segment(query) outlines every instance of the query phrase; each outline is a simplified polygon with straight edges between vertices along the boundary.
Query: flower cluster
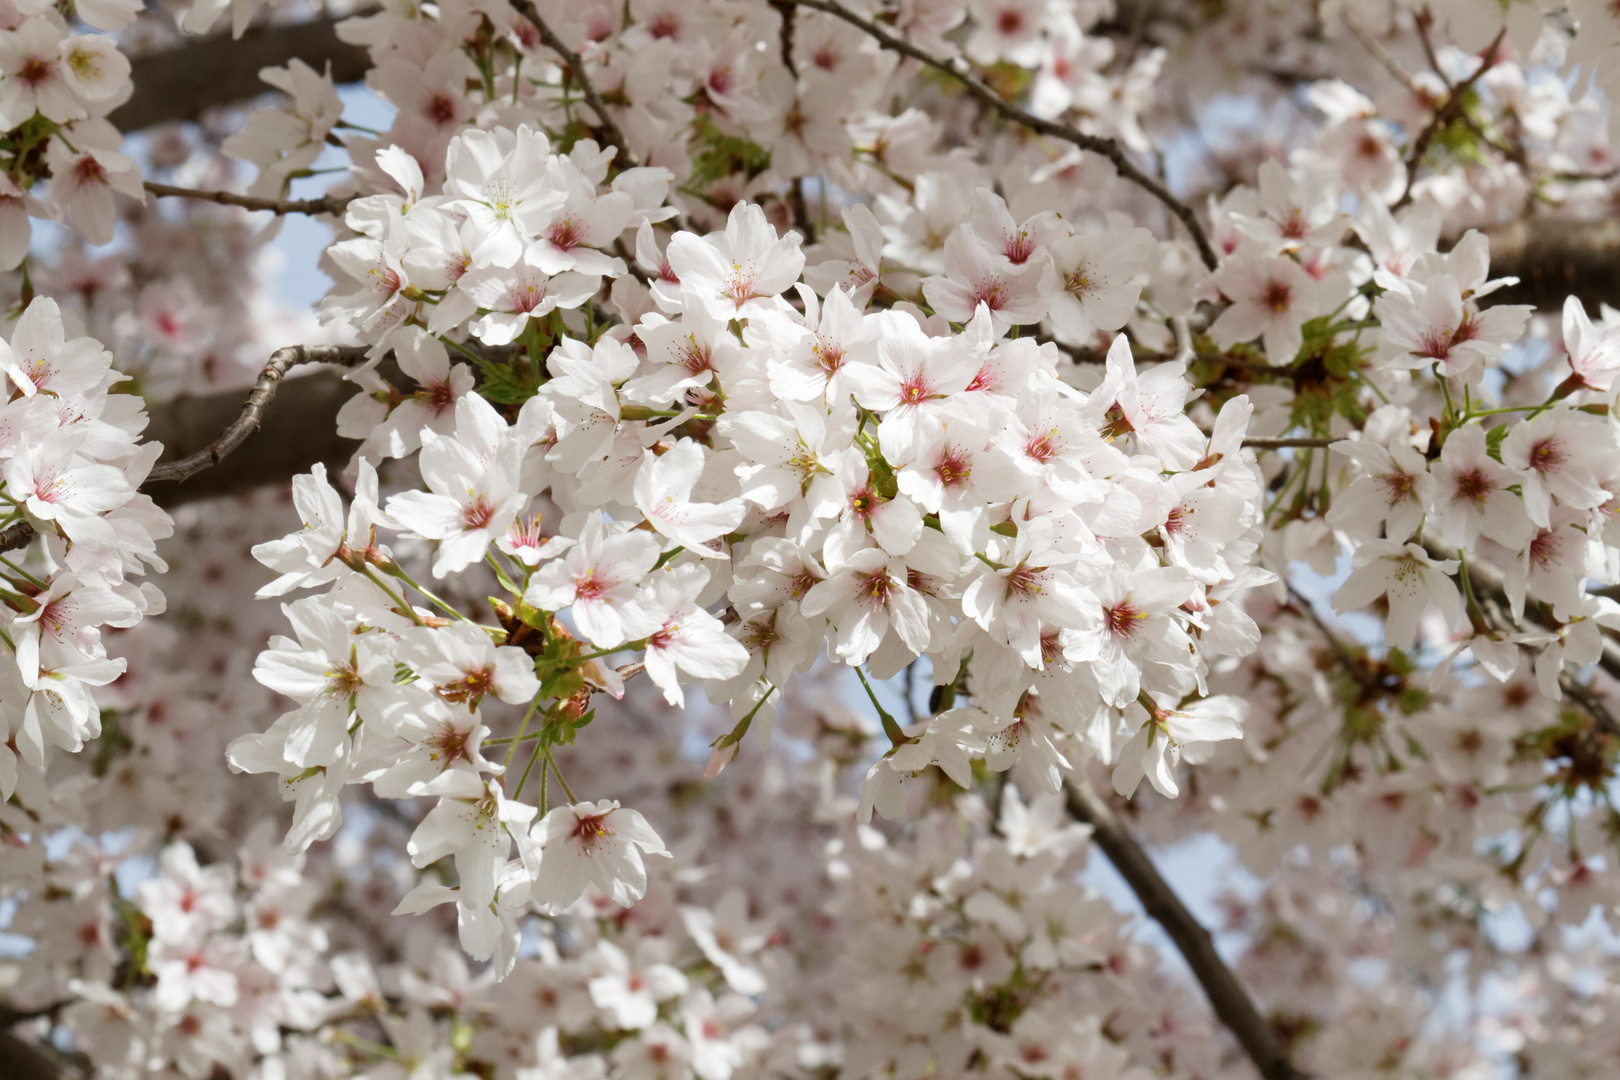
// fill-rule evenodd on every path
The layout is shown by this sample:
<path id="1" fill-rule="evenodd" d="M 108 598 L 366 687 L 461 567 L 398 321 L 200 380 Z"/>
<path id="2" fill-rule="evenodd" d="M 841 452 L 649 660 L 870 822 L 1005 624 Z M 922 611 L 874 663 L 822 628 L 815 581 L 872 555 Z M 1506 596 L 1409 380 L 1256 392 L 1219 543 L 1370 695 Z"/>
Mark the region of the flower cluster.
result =
<path id="1" fill-rule="evenodd" d="M 0 269 L 15 270 L 29 252 L 30 218 L 64 218 L 93 245 L 112 241 L 117 214 L 114 193 L 145 199 L 139 165 L 120 150 L 122 136 L 104 117 L 129 95 L 131 64 L 108 35 L 73 33 L 71 23 L 51 4 L 16 5 L 0 24 L 0 130 L 6 134 L 0 169 Z M 94 0 L 71 8 L 78 20 L 97 30 L 118 31 L 133 23 L 141 6 L 128 0 Z M 31 191 L 41 179 L 49 179 L 49 205 Z"/>
<path id="2" fill-rule="evenodd" d="M 893 750 L 869 773 L 863 812 L 900 813 L 899 780 L 937 763 L 965 784 L 969 755 L 1002 769 L 1027 761 L 1050 792 L 1087 753 L 1110 761 L 1116 727 L 1128 735 L 1117 783 L 1149 773 L 1164 791 L 1182 747 L 1242 735 L 1236 703 L 1179 708 L 1218 658 L 1248 652 L 1257 630 L 1227 599 L 1257 580 L 1259 478 L 1241 449 L 1248 404 L 1229 404 L 1207 436 L 1182 411 L 1191 389 L 1174 364 L 1138 373 L 1124 337 L 1115 338 L 1103 383 L 1088 396 L 1058 379 L 1056 349 L 1006 337 L 997 292 L 978 298 L 963 330 L 914 310 L 865 310 L 866 298 L 833 284 L 822 296 L 798 282 L 805 261 L 795 237 L 780 238 L 757 207 L 739 203 L 723 232 L 670 240 L 652 309 L 619 332 L 564 336 L 555 306 L 576 307 L 625 267 L 596 250 L 635 227 L 648 247 L 651 212 L 620 189 L 601 194 L 577 161 L 606 165 L 587 143 L 570 157 L 546 156 L 544 137 L 523 129 L 452 140 L 444 196 L 425 195 L 402 150 L 381 156 L 415 201 L 379 195 L 350 208 L 350 225 L 386 222 L 387 236 L 340 243 L 333 257 L 373 283 L 328 305 L 398 352 L 420 390 L 358 397 L 345 420 L 379 457 L 418 452 L 423 486 L 379 502 L 374 469 L 363 460 L 348 517 L 320 471 L 294 484 L 306 530 L 255 550 L 281 576 L 265 593 L 330 585 L 328 594 L 287 607 L 299 640 L 273 640 L 255 675 L 301 707 L 231 750 L 235 768 L 279 774 L 299 807 L 288 845 L 297 851 L 338 828 L 337 794 L 346 783 L 367 782 L 383 797 L 438 796 L 409 847 L 419 867 L 454 854 L 460 885 L 422 887 L 401 910 L 455 898 L 469 950 L 510 964 L 523 905 L 565 908 L 590 881 L 624 904 L 646 888 L 641 854 L 667 854 L 636 812 L 606 801 L 558 807 L 541 818 L 499 779 L 505 769 L 483 758 L 485 699 L 529 707 L 507 750 L 534 739 L 533 765 L 587 722 L 592 691 L 621 692 L 621 677 L 603 659 L 628 649 L 671 704 L 684 703 L 682 682 L 700 678 L 739 723 L 716 747 L 711 773 L 724 766 L 773 695 L 823 650 L 884 679 L 925 657 L 940 685 L 975 701 L 909 734 L 886 719 Z M 434 336 L 483 311 L 463 352 L 520 341 L 545 380 L 500 414 Z M 378 537 L 378 529 L 435 542 L 434 578 L 496 571 L 502 625 L 477 625 L 415 581 Z M 1054 277 L 1068 248 L 1021 240 L 1019 267 L 966 225 L 958 234 L 997 274 Z M 432 291 L 408 284 L 451 260 L 466 259 L 466 273 Z M 564 531 L 543 536 L 538 501 L 556 508 Z M 1130 304 L 1113 298 L 1099 317 L 1117 326 Z M 945 277 L 922 284 L 949 294 L 960 285 Z"/>
<path id="3" fill-rule="evenodd" d="M 0 869 L 0 929 L 1 1043 L 16 1036 L 102 1075 L 640 1080 L 944 1076 L 1207 1080 L 1286 1068 L 1327 1077 L 1601 1076 L 1615 1057 L 1615 957 L 1587 944 L 1615 919 L 1620 653 L 1620 316 L 1595 247 L 1620 191 L 1611 141 L 1615 14 L 1598 2 L 1423 0 L 1338 5 L 1060 0 L 537 0 L 390 5 L 338 23 L 342 64 L 268 66 L 269 107 L 175 103 L 171 123 L 120 143 L 130 75 L 109 36 L 137 16 L 127 0 L 17 4 L 0 23 L 0 268 L 10 343 L 0 348 L 0 601 Z M 1189 949 L 1241 1047 L 1134 930 L 1072 812 L 1182 941 L 1199 929 L 1161 895 L 1174 884 L 1231 967 Z M 273 474 L 293 485 L 175 509 L 183 537 L 143 494 L 161 440 L 229 450 L 255 425 L 246 469 L 170 490 L 178 501 Z M 330 294 L 302 312 L 271 296 L 278 214 L 331 220 Z M 193 401 L 144 415 L 114 366 L 151 402 L 247 383 L 274 350 L 297 341 L 355 366 L 287 383 L 280 352 L 251 398 L 211 402 L 237 423 L 188 432 Z M 258 0 L 166 7 L 184 33 L 251 25 Z M 122 42 L 161 70 L 176 32 L 148 16 Z M 364 52 L 367 90 L 339 91 L 340 69 Z"/>
<path id="4" fill-rule="evenodd" d="M 138 398 L 108 393 L 123 377 L 111 368 L 112 357 L 94 338 L 66 338 L 60 310 L 52 300 L 39 298 L 19 318 L 9 343 L 0 346 L 0 363 L 10 394 L 0 431 L 0 495 L 8 509 L 8 534 L 22 528 L 37 534 L 39 558 L 33 572 L 8 559 L 0 596 L 5 606 L 3 639 L 12 660 L 0 667 L 0 719 L 8 739 L 0 745 L 0 797 L 9 799 L 20 785 L 35 790 L 44 784 L 50 747 L 76 752 L 101 732 L 100 711 L 92 688 L 108 685 L 125 671 L 125 660 L 110 658 L 102 641 L 103 627 L 128 628 L 165 607 L 157 587 L 129 580 L 149 569 L 166 570 L 155 543 L 172 532 L 170 518 L 139 490 L 162 447 L 138 441 L 146 419 Z"/>

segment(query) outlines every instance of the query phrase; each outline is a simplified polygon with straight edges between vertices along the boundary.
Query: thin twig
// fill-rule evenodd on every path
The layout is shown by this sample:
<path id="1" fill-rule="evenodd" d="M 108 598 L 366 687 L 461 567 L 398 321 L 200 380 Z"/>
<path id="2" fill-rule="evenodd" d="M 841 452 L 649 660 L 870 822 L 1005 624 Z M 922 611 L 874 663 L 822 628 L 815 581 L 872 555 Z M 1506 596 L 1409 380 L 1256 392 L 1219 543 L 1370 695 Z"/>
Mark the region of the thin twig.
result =
<path id="1" fill-rule="evenodd" d="M 1434 138 L 1440 131 L 1461 113 L 1465 96 L 1484 74 L 1494 66 L 1497 54 L 1506 32 L 1505 26 L 1495 37 L 1481 58 L 1480 64 L 1467 79 L 1448 90 L 1447 97 L 1413 142 L 1406 161 L 1407 178 L 1403 194 L 1391 208 L 1394 212 L 1404 207 L 1412 201 L 1417 169 Z M 1435 70 L 1444 78 L 1437 65 Z"/>
<path id="2" fill-rule="evenodd" d="M 1085 775 L 1076 773 L 1067 787 L 1067 803 L 1070 814 L 1093 828 L 1092 838 L 1127 882 L 1148 914 L 1164 928 L 1194 973 L 1218 1017 L 1234 1035 L 1265 1080 L 1302 1080 L 1303 1075 L 1291 1062 L 1284 1044 L 1214 947 L 1211 935 L 1197 920 L 1158 871 L 1144 849 L 1122 825 Z"/>
<path id="3" fill-rule="evenodd" d="M 149 181 L 144 184 L 147 191 L 162 197 L 180 197 L 239 207 L 254 211 L 268 210 L 278 215 L 293 214 L 325 214 L 340 215 L 349 203 L 349 198 L 329 196 L 314 199 L 288 200 L 265 199 L 222 191 L 185 188 Z"/>
<path id="4" fill-rule="evenodd" d="M 1483 599 L 1498 609 L 1497 617 L 1492 620 L 1499 630 L 1509 630 L 1511 620 L 1504 614 L 1511 610 L 1511 603 L 1506 593 L 1505 576 L 1497 567 L 1483 561 L 1469 560 L 1468 567 L 1470 582 Z M 1601 626 L 1602 650 L 1597 663 L 1610 678 L 1620 681 L 1620 641 L 1616 641 L 1616 631 Z M 1562 625 L 1549 616 L 1533 601 L 1523 606 L 1524 617 L 1539 627 L 1557 633 Z M 1422 537 L 1423 545 L 1433 558 L 1445 558 L 1445 550 L 1429 536 Z M 1601 725 L 1606 720 L 1595 713 L 1594 717 Z M 1610 733 L 1620 736 L 1619 724 Z M 1602 590 L 1594 590 L 1595 594 L 1602 595 Z"/>
<path id="5" fill-rule="evenodd" d="M 1274 450 L 1290 448 L 1325 448 L 1343 440 L 1331 438 L 1312 437 L 1280 438 L 1255 437 L 1244 439 L 1242 446 L 1259 450 Z"/>
<path id="6" fill-rule="evenodd" d="M 1294 606 L 1312 622 L 1323 636 L 1336 657 L 1349 675 L 1364 688 L 1370 690 L 1377 689 L 1370 672 L 1354 656 L 1315 609 L 1313 604 L 1291 581 L 1287 581 L 1286 589 L 1294 601 Z"/>
<path id="7" fill-rule="evenodd" d="M 1181 221 L 1193 239 L 1206 266 L 1215 270 L 1218 258 L 1194 212 L 1170 192 L 1163 183 L 1141 170 L 1128 159 L 1117 141 L 1083 133 L 1071 126 L 1040 118 L 1012 104 L 971 72 L 959 57 L 949 62 L 936 57 L 880 25 L 849 10 L 834 0 L 790 0 L 795 6 L 817 10 L 837 18 L 861 30 L 887 48 L 918 61 L 953 78 L 973 97 L 1005 118 L 1041 135 L 1062 140 L 1109 159 L 1123 178 L 1147 191 Z"/>
<path id="8" fill-rule="evenodd" d="M 1599 729 L 1609 735 L 1620 736 L 1620 725 L 1602 700 L 1588 687 L 1580 683 L 1569 672 L 1561 672 L 1559 678 L 1560 685 L 1565 695 L 1577 702 L 1593 719 Z"/>
<path id="9" fill-rule="evenodd" d="M 622 131 L 609 113 L 606 105 L 588 75 L 581 57 L 559 38 L 540 15 L 533 0 L 522 0 L 516 6 L 517 11 L 535 25 L 542 41 L 563 63 L 598 122 L 598 127 L 604 142 L 615 148 L 618 154 L 618 163 L 621 168 L 631 168 L 640 165 L 639 158 L 631 149 Z"/>
<path id="10" fill-rule="evenodd" d="M 1382 66 L 1405 87 L 1416 94 L 1420 89 L 1416 79 L 1385 46 L 1347 10 L 1342 19 L 1353 35 Z"/>
<path id="11" fill-rule="evenodd" d="M 240 416 L 207 447 L 183 459 L 154 467 L 145 482 L 182 482 L 202 471 L 218 464 L 258 430 L 265 410 L 274 398 L 281 381 L 290 368 L 309 363 L 328 363 L 350 366 L 363 360 L 368 352 L 364 347 L 331 345 L 321 346 L 297 345 L 276 350 L 266 364 L 248 397 Z"/>

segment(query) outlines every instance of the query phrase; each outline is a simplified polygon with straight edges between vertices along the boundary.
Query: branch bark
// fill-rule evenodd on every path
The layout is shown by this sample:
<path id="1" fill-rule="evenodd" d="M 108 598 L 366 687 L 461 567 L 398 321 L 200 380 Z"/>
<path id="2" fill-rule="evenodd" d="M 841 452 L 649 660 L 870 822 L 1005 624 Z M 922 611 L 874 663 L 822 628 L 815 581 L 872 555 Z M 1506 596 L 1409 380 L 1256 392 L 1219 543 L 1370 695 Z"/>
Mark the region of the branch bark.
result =
<path id="1" fill-rule="evenodd" d="M 0 1030 L 0 1076 L 10 1080 L 64 1080 L 64 1073 L 55 1062 L 33 1044 L 8 1030 Z"/>
<path id="2" fill-rule="evenodd" d="M 328 196 L 312 199 L 285 200 L 269 199 L 247 196 L 225 191 L 193 189 L 146 181 L 143 185 L 148 192 L 161 197 L 179 197 L 254 210 L 268 210 L 278 215 L 295 214 L 317 215 L 322 214 L 341 215 L 350 199 Z"/>
<path id="3" fill-rule="evenodd" d="M 1581 220 L 1533 217 L 1482 230 L 1490 241 L 1491 271 L 1494 276 L 1515 276 L 1520 282 L 1491 294 L 1491 303 L 1530 304 L 1542 310 L 1558 311 L 1568 294 L 1578 296 L 1594 315 L 1598 303 L 1620 304 L 1620 218 Z"/>
<path id="4" fill-rule="evenodd" d="M 318 70 L 329 69 L 336 84 L 361 81 L 371 65 L 366 49 L 340 41 L 335 32 L 336 19 L 322 18 L 306 22 L 252 28 L 235 41 L 226 33 L 132 58 L 133 96 L 108 117 L 121 131 L 129 132 L 164 122 L 195 119 L 211 108 L 258 96 L 271 91 L 258 76 L 259 69 L 284 65 L 296 57 Z"/>
<path id="5" fill-rule="evenodd" d="M 1093 828 L 1092 838 L 1130 886 L 1149 915 L 1161 924 L 1190 966 L 1219 1018 L 1230 1029 L 1265 1080 L 1304 1080 L 1304 1075 L 1294 1067 L 1281 1040 L 1214 948 L 1210 933 L 1195 919 L 1156 868 L 1144 849 L 1116 818 L 1111 808 L 1083 774 L 1077 774 L 1067 787 L 1067 803 L 1070 814 Z"/>
<path id="6" fill-rule="evenodd" d="M 183 482 L 200 472 L 217 465 L 260 429 L 267 408 L 276 395 L 281 382 L 289 368 L 311 363 L 321 363 L 352 366 L 364 360 L 367 349 L 357 346 L 298 346 L 285 347 L 274 352 L 262 371 L 239 415 L 209 445 L 182 459 L 153 467 L 145 484 Z"/>
<path id="7" fill-rule="evenodd" d="M 171 450 L 196 444 L 196 435 L 186 438 L 184 432 L 202 430 L 212 433 L 209 443 L 177 460 L 156 465 L 141 488 L 159 503 L 168 505 L 285 480 L 317 463 L 333 461 L 351 452 L 355 442 L 336 436 L 336 412 L 356 390 L 335 377 L 296 380 L 293 405 L 268 414 L 275 422 L 267 425 L 267 411 L 289 369 L 303 364 L 322 363 L 348 367 L 363 361 L 366 349 L 354 346 L 300 346 L 285 347 L 273 353 L 244 403 L 237 392 L 196 399 L 184 399 L 155 411 L 146 435 Z M 262 441 L 269 453 L 253 456 L 230 469 L 214 469 L 262 427 L 271 437 Z M 38 535 L 32 524 L 23 520 L 0 531 L 0 553 L 27 546 Z M 208 483 L 183 483 L 205 470 L 212 470 Z M 182 435 L 174 442 L 172 432 Z"/>
<path id="8" fill-rule="evenodd" d="M 793 6 L 820 11 L 856 27 L 889 49 L 916 60 L 951 77 L 974 98 L 1006 119 L 1039 134 L 1071 143 L 1079 148 L 1108 158 L 1123 178 L 1146 191 L 1168 209 L 1187 229 L 1207 267 L 1215 270 L 1218 260 L 1201 224 L 1190 207 L 1175 197 L 1160 181 L 1144 172 L 1132 163 L 1116 140 L 1085 134 L 1070 126 L 1038 117 L 1012 104 L 971 72 L 960 58 L 953 63 L 936 57 L 878 24 L 851 11 L 834 0 L 791 0 Z"/>
<path id="9" fill-rule="evenodd" d="M 1432 141 L 1447 125 L 1461 116 L 1465 97 L 1473 87 L 1495 64 L 1499 49 L 1506 33 L 1505 26 L 1494 38 L 1481 58 L 1480 66 L 1462 83 L 1449 88 L 1445 99 L 1413 141 L 1406 160 L 1406 181 L 1403 193 L 1390 209 L 1396 212 L 1411 202 L 1418 168 Z M 1444 73 L 1436 66 L 1436 72 L 1444 80 Z"/>
<path id="10" fill-rule="evenodd" d="M 640 165 L 639 158 L 630 148 L 623 133 L 612 117 L 590 78 L 579 55 L 560 39 L 540 15 L 533 0 L 521 0 L 516 6 L 517 12 L 536 26 L 542 41 L 563 63 L 576 87 L 581 91 L 587 105 L 598 120 L 598 128 L 605 143 L 614 147 L 618 153 L 618 163 L 621 168 L 631 168 Z"/>
<path id="11" fill-rule="evenodd" d="M 1242 446 L 1259 450 L 1275 450 L 1289 448 L 1325 448 L 1343 440 L 1320 437 L 1291 437 L 1277 438 L 1256 437 L 1243 439 Z"/>

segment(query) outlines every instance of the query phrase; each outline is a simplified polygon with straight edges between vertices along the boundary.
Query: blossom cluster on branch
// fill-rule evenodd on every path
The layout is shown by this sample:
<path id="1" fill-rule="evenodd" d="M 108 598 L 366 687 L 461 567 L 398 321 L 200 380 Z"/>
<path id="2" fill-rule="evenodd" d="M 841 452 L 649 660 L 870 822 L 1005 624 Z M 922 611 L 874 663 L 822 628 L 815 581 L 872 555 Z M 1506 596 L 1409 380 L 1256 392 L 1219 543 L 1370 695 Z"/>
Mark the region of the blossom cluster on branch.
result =
<path id="1" fill-rule="evenodd" d="M 105 117 L 131 94 L 129 56 L 228 21 L 238 37 L 270 13 L 249 0 L 154 9 L 97 1 L 0 12 L 0 509 L 0 1056 L 95 1077 L 743 1080 L 751 1076 L 902 1077 L 1598 1077 L 1613 1059 L 1620 726 L 1610 708 L 1620 665 L 1620 310 L 1535 311 L 1491 262 L 1491 226 L 1608 216 L 1620 197 L 1612 146 L 1620 17 L 1597 1 L 1352 0 L 1336 5 L 1049 0 L 541 0 L 388 4 L 338 21 L 339 38 L 370 56 L 367 107 L 299 58 L 261 72 L 277 99 L 122 138 Z M 337 359 L 348 389 L 306 428 L 355 447 L 270 490 L 164 511 L 152 500 L 233 454 L 294 456 L 260 435 L 291 365 Z M 324 222 L 325 297 L 293 312 L 272 285 L 285 218 Z M 1219 951 L 1135 838 L 1229 864 L 1196 910 L 1226 917 Z M 144 411 L 179 427 L 200 390 L 253 386 L 228 428 L 182 434 L 194 454 L 167 468 Z M 1188 960 L 1196 989 L 1108 898 L 1103 853 Z"/>

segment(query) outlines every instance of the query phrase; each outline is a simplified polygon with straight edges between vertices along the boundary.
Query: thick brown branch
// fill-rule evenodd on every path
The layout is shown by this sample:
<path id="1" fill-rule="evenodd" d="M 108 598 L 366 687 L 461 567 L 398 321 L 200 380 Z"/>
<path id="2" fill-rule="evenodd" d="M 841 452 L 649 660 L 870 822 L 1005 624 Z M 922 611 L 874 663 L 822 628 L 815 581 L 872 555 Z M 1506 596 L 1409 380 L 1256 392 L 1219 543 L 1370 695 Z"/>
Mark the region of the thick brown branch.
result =
<path id="1" fill-rule="evenodd" d="M 129 132 L 163 122 L 195 119 L 210 108 L 248 99 L 270 92 L 257 73 L 263 68 L 280 66 L 297 57 L 317 70 L 329 70 L 337 84 L 361 81 L 371 64 L 366 49 L 338 40 L 333 19 L 317 19 L 309 22 L 253 28 L 236 41 L 226 33 L 132 58 L 133 96 L 108 117 L 121 131 Z"/>
<path id="2" fill-rule="evenodd" d="M 887 48 L 918 61 L 949 76 L 982 104 L 1009 120 L 1039 134 L 1071 143 L 1079 148 L 1108 158 L 1122 177 L 1146 191 L 1167 208 L 1187 229 L 1198 249 L 1203 262 L 1212 270 L 1218 265 L 1218 259 L 1201 224 L 1190 207 L 1175 197 L 1162 182 L 1144 172 L 1132 163 L 1116 140 L 1086 134 L 1070 126 L 1038 117 L 1012 104 L 971 72 L 960 58 L 951 63 L 936 57 L 880 25 L 853 12 L 833 0 L 791 0 L 794 6 L 816 10 L 837 18 L 861 30 Z"/>
<path id="3" fill-rule="evenodd" d="M 0 1076 L 8 1080 L 64 1080 L 67 1074 L 52 1060 L 33 1044 L 6 1030 L 0 1030 Z"/>
<path id="4" fill-rule="evenodd" d="M 1490 243 L 1492 275 L 1518 277 L 1519 283 L 1491 294 L 1489 302 L 1529 304 L 1543 310 L 1559 310 L 1567 296 L 1576 295 L 1594 312 L 1599 302 L 1620 305 L 1620 219 L 1582 220 L 1536 217 L 1484 229 Z"/>
<path id="5" fill-rule="evenodd" d="M 163 197 L 179 197 L 239 207 L 254 211 L 267 210 L 279 215 L 290 214 L 342 214 L 350 199 L 327 196 L 315 199 L 287 200 L 268 199 L 242 195 L 224 191 L 183 188 L 146 180 L 144 186 L 148 192 Z"/>
<path id="6" fill-rule="evenodd" d="M 1265 1080 L 1300 1080 L 1304 1076 L 1294 1067 L 1281 1040 L 1216 951 L 1210 933 L 1197 921 L 1159 872 L 1144 849 L 1116 818 L 1111 809 L 1083 774 L 1069 783 L 1067 803 L 1071 815 L 1093 827 L 1093 838 L 1131 888 L 1149 915 L 1161 924 L 1191 968 L 1220 1019 L 1236 1037 Z"/>
<path id="7" fill-rule="evenodd" d="M 630 148 L 623 133 L 610 114 L 605 103 L 591 81 L 580 56 L 558 37 L 540 15 L 532 0 L 520 0 L 515 9 L 536 26 L 543 43 L 562 60 L 574 84 L 580 91 L 598 122 L 597 126 L 605 143 L 618 151 L 617 164 L 622 168 L 631 168 L 640 164 L 639 158 Z"/>

